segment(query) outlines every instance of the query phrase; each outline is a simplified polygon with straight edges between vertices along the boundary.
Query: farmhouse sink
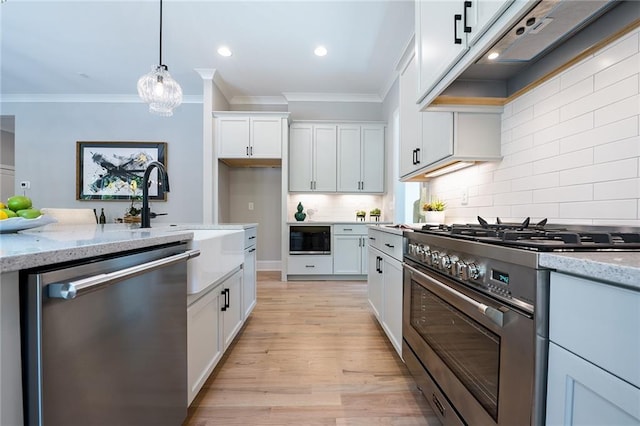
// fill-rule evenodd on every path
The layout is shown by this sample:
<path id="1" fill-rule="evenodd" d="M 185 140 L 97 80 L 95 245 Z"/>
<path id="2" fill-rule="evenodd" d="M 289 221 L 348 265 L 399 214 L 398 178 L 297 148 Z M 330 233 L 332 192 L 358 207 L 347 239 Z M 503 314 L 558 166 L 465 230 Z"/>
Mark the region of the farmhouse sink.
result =
<path id="1" fill-rule="evenodd" d="M 199 249 L 202 254 L 188 262 L 188 284 L 187 291 L 189 295 L 201 292 L 241 265 L 244 260 L 244 230 L 187 230 L 194 233 L 194 238 L 189 244 L 190 248 Z"/>

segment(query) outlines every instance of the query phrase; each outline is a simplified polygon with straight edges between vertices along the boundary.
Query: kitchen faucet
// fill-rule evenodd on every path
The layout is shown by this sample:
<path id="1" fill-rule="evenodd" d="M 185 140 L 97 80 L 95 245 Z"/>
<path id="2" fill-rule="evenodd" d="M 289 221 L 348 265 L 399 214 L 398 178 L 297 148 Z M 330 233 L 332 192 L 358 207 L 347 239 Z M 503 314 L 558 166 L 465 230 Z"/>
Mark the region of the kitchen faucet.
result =
<path id="1" fill-rule="evenodd" d="M 157 168 L 158 172 L 159 186 L 162 186 L 164 192 L 170 192 L 169 181 L 169 177 L 163 164 L 157 161 L 154 161 L 149 164 L 144 173 L 142 185 L 143 189 L 142 201 L 141 224 L 141 228 L 150 228 L 150 218 L 151 214 L 149 206 L 149 197 L 148 190 L 150 183 L 150 175 L 153 168 Z"/>

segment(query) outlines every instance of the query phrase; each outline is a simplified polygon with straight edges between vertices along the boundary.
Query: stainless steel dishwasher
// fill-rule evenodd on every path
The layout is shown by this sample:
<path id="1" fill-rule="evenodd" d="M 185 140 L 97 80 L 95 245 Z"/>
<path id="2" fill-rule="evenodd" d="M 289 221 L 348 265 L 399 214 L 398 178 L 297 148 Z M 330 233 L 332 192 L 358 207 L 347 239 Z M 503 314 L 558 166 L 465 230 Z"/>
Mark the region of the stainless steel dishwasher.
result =
<path id="1" fill-rule="evenodd" d="M 200 254 L 198 250 L 188 251 L 185 243 L 180 243 L 121 255 L 88 259 L 79 263 L 58 264 L 52 267 L 21 272 L 21 310 L 25 425 L 180 425 L 187 416 L 187 327 L 186 310 L 187 260 Z"/>

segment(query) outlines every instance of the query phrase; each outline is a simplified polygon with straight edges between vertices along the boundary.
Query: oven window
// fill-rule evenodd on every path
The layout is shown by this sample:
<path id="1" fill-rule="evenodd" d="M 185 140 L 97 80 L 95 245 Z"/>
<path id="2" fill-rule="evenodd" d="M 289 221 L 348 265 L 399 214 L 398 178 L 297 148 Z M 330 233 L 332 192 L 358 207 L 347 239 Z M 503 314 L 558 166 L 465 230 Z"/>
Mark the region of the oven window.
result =
<path id="1" fill-rule="evenodd" d="M 499 376 L 500 337 L 419 284 L 412 282 L 411 291 L 411 303 L 410 322 L 413 327 L 429 345 L 493 418 L 497 421 L 498 406 L 497 404 Z"/>

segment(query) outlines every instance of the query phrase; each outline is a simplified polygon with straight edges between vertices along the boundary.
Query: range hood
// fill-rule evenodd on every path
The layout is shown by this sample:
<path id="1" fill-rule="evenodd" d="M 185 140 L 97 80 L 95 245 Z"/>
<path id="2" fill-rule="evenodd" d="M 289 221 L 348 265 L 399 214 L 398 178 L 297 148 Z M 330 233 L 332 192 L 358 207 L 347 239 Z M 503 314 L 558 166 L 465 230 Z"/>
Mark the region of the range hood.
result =
<path id="1" fill-rule="evenodd" d="M 542 80 L 597 44 L 638 23 L 640 16 L 640 8 L 637 1 L 593 0 L 541 0 L 500 37 L 492 46 L 485 51 L 441 93 L 442 102 L 435 101 L 434 104 L 447 103 L 446 98 L 481 98 L 485 100 L 493 98 L 503 103 L 511 97 L 516 96 L 532 84 Z M 493 60 L 487 59 L 491 53 L 499 54 Z"/>
<path id="2" fill-rule="evenodd" d="M 576 33 L 590 22 L 605 12 L 608 8 L 613 6 L 616 2 L 611 0 L 542 0 L 514 26 L 480 59 L 477 63 L 500 63 L 529 62 L 534 61 Z"/>

